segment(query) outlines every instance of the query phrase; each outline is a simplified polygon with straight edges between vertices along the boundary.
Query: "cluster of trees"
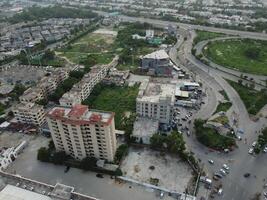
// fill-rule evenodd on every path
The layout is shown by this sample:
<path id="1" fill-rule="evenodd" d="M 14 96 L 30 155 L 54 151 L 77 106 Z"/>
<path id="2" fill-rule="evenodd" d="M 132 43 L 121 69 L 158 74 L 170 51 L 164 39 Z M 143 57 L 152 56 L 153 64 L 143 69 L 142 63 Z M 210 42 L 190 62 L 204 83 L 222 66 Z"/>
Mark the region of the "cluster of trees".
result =
<path id="1" fill-rule="evenodd" d="M 258 60 L 260 56 L 261 50 L 259 48 L 253 47 L 251 47 L 247 49 L 246 48 L 245 53 L 244 51 L 246 57 L 253 60 Z"/>
<path id="2" fill-rule="evenodd" d="M 264 128 L 262 132 L 258 137 L 257 144 L 254 149 L 254 151 L 257 155 L 258 154 L 264 149 L 267 144 L 267 128 L 265 128 L 265 130 Z"/>
<path id="3" fill-rule="evenodd" d="M 184 140 L 182 135 L 176 132 L 172 132 L 172 133 L 166 136 L 159 134 L 154 134 L 150 139 L 151 147 L 155 149 L 166 149 L 168 152 L 173 153 L 177 153 L 181 155 L 186 149 Z"/>
<path id="4" fill-rule="evenodd" d="M 200 119 L 196 119 L 194 123 L 196 134 L 196 136 L 199 142 L 208 147 L 218 150 L 223 150 L 227 148 L 230 148 L 237 145 L 234 139 L 230 137 L 225 136 L 218 133 L 215 129 L 204 127 L 205 121 Z"/>
<path id="5" fill-rule="evenodd" d="M 18 100 L 19 98 L 19 96 L 21 96 L 27 88 L 22 84 L 18 83 L 19 84 L 16 84 L 14 88 L 10 94 L 8 96 L 12 98 L 12 100 Z"/>
<path id="6" fill-rule="evenodd" d="M 7 20 L 11 23 L 17 23 L 37 20 L 38 21 L 45 19 L 52 18 L 92 18 L 97 17 L 97 14 L 93 12 L 86 10 L 72 8 L 68 8 L 60 6 L 56 5 L 58 6 L 43 7 L 39 7 L 35 6 L 28 8 L 30 9 L 25 10 L 21 13 L 16 14 Z"/>
<path id="7" fill-rule="evenodd" d="M 115 171 L 111 171 L 103 169 L 98 168 L 96 162 L 97 164 L 97 159 L 93 157 L 87 157 L 81 160 L 82 161 L 75 160 L 69 156 L 64 153 L 63 151 L 57 152 L 54 145 L 53 141 L 50 141 L 48 148 L 44 147 L 41 147 L 38 151 L 37 155 L 37 159 L 42 162 L 47 162 L 52 163 L 58 165 L 65 165 L 71 167 L 79 168 L 80 169 L 93 171 L 103 173 L 105 173 L 117 176 L 121 176 L 122 174 L 121 170 L 119 168 Z M 121 151 L 124 148 L 120 148 Z"/>
<path id="8" fill-rule="evenodd" d="M 131 59 L 132 61 L 132 56 L 134 56 L 138 53 L 138 49 L 146 46 L 149 45 L 145 40 L 136 40 L 132 38 L 133 33 L 134 34 L 138 34 L 141 36 L 145 36 L 145 29 L 149 28 L 150 25 L 146 23 L 129 23 L 131 24 L 126 24 L 126 27 L 123 29 L 118 31 L 118 34 L 116 39 L 116 43 L 118 47 L 119 48 L 123 48 L 123 50 L 121 53 L 119 62 L 122 63 L 130 63 Z"/>

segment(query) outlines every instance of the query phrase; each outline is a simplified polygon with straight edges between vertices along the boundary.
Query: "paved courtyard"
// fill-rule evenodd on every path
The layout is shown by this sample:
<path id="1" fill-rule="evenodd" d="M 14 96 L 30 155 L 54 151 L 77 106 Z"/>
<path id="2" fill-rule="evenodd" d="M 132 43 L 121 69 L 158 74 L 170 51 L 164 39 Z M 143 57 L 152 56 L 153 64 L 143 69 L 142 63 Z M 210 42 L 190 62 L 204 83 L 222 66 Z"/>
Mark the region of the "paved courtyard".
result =
<path id="1" fill-rule="evenodd" d="M 64 171 L 66 167 L 52 164 L 39 162 L 36 158 L 38 149 L 43 146 L 47 146 L 50 139 L 43 137 L 39 136 L 30 141 L 28 147 L 24 151 L 10 166 L 6 172 L 15 173 L 25 177 L 33 179 L 42 182 L 54 185 L 58 182 L 74 187 L 76 192 L 95 197 L 100 199 L 107 200 L 123 200 L 127 199 L 136 200 L 151 200 L 160 199 L 158 190 L 156 191 L 132 184 L 126 183 L 119 183 L 112 179 L 108 175 L 104 175 L 104 178 L 97 178 L 96 173 L 92 172 L 86 172 L 78 169 L 72 168 L 66 173 Z M 163 199 L 172 199 L 167 195 L 165 195 Z"/>
<path id="2" fill-rule="evenodd" d="M 122 161 L 121 168 L 125 176 L 139 181 L 147 183 L 151 183 L 151 179 L 159 179 L 158 186 L 174 191 L 179 192 L 184 192 L 187 185 L 192 176 L 191 174 L 192 172 L 191 168 L 177 156 L 176 157 L 159 152 L 148 149 L 141 149 L 131 148 L 127 157 Z"/>

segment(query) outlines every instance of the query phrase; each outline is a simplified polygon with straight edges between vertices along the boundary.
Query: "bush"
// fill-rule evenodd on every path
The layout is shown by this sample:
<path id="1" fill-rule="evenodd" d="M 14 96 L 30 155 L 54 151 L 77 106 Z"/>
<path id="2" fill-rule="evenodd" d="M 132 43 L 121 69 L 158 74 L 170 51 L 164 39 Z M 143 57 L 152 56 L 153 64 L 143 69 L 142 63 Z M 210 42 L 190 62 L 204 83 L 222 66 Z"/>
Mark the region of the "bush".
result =
<path id="1" fill-rule="evenodd" d="M 61 165 L 64 164 L 64 163 L 67 159 L 67 154 L 66 156 L 65 152 L 61 151 L 59 152 L 55 152 L 55 153 L 51 155 L 51 162 L 57 165 Z"/>
<path id="2" fill-rule="evenodd" d="M 88 170 L 89 170 L 94 167 L 96 167 L 96 165 L 97 159 L 93 157 L 87 157 L 83 159 L 80 164 L 81 169 Z"/>

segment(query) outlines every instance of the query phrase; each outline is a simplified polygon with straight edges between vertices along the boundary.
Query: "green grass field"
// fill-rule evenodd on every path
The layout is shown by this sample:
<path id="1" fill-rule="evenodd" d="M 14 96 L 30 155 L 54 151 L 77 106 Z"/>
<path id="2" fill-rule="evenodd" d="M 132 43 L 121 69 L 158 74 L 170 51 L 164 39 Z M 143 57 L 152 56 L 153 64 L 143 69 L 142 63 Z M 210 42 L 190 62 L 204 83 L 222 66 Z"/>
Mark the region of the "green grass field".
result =
<path id="1" fill-rule="evenodd" d="M 116 128 L 120 129 L 122 120 L 126 113 L 128 112 L 132 113 L 135 112 L 136 104 L 136 98 L 139 90 L 139 86 L 138 85 L 131 87 L 106 86 L 101 86 L 99 85 L 94 88 L 94 90 L 87 100 L 86 100 L 82 103 L 90 106 L 90 108 L 103 110 L 115 112 L 115 120 Z"/>
<path id="2" fill-rule="evenodd" d="M 206 46 L 208 47 L 204 49 L 204 54 L 207 58 L 216 63 L 223 66 L 238 70 L 242 72 L 263 75 L 267 75 L 267 41 L 263 41 L 247 39 L 240 39 L 238 40 L 236 39 L 234 40 L 218 41 L 212 42 Z"/>
<path id="3" fill-rule="evenodd" d="M 211 32 L 198 30 L 196 31 L 197 35 L 194 40 L 194 44 L 196 44 L 202 41 L 212 39 L 214 38 L 226 36 L 226 35 L 221 33 Z"/>
<path id="4" fill-rule="evenodd" d="M 114 44 L 115 36 L 103 34 L 88 33 L 88 34 L 82 37 L 76 41 L 72 43 L 66 48 L 56 53 L 62 57 L 66 57 L 71 62 L 79 64 L 86 59 L 88 55 L 95 55 L 96 61 L 96 63 L 101 64 L 106 64 L 110 62 L 114 56 L 114 54 L 117 50 L 118 49 L 114 49 Z"/>
<path id="5" fill-rule="evenodd" d="M 224 103 L 220 102 L 217 107 L 215 113 L 221 112 L 221 111 L 225 112 L 229 110 L 232 105 L 232 103 L 230 102 L 226 102 Z"/>
<path id="6" fill-rule="evenodd" d="M 262 107 L 266 105 L 267 103 L 267 91 L 257 91 L 244 86 L 232 81 L 228 80 L 227 80 L 230 85 L 235 89 L 244 103 L 247 109 L 248 113 L 254 115 L 258 113 Z"/>

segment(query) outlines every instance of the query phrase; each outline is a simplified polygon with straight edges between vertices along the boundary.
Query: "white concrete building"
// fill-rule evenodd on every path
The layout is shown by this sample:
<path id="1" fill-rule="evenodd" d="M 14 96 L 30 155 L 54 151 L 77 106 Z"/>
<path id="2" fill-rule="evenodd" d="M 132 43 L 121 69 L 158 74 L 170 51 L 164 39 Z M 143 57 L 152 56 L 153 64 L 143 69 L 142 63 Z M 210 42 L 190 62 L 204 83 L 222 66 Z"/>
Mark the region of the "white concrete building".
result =
<path id="1" fill-rule="evenodd" d="M 136 101 L 136 111 L 139 116 L 146 117 L 153 119 L 159 120 L 160 123 L 170 123 L 172 114 L 172 111 L 175 99 L 174 95 L 175 93 L 175 85 L 171 84 L 151 83 L 153 82 L 151 82 L 146 81 L 141 84 L 139 93 L 138 94 Z"/>
<path id="2" fill-rule="evenodd" d="M 69 155 L 76 159 L 80 160 L 86 157 L 94 157 L 110 161 L 113 161 L 116 149 L 115 123 L 114 122 L 114 113 L 110 112 L 106 112 L 93 110 L 89 110 L 87 106 L 83 105 L 76 105 L 71 108 L 67 107 L 54 107 L 51 111 L 47 113 L 47 117 L 46 117 L 48 124 L 55 146 L 58 151 L 65 151 Z"/>
<path id="3" fill-rule="evenodd" d="M 43 106 L 33 103 L 20 103 L 14 107 L 13 112 L 15 116 L 15 118 L 18 122 L 28 124 L 32 124 L 37 126 L 41 126 L 45 121 L 45 112 L 43 108 Z"/>

